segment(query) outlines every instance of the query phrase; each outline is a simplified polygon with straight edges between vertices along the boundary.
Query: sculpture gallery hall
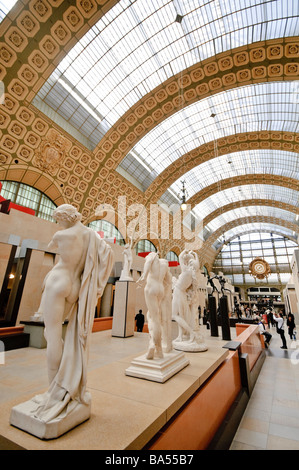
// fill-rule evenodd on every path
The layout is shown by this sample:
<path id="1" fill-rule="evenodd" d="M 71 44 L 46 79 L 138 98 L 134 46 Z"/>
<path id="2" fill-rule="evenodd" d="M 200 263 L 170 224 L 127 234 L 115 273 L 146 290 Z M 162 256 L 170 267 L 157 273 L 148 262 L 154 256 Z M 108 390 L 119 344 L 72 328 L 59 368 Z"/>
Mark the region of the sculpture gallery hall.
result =
<path id="1" fill-rule="evenodd" d="M 107 465 L 196 464 L 198 450 L 299 450 L 299 337 L 299 247 L 298 161 L 299 139 L 299 6 L 297 0 L 197 0 L 13 0 L 0 2 L 0 450 L 102 450 Z"/>

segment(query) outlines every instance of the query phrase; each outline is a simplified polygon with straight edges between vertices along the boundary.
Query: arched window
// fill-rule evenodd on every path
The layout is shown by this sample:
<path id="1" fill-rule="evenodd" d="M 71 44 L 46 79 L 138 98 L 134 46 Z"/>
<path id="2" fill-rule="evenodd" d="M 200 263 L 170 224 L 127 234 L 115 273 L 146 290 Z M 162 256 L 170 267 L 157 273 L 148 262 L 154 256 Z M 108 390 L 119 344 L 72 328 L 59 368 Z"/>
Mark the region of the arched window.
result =
<path id="1" fill-rule="evenodd" d="M 209 274 L 208 270 L 204 264 L 203 269 L 203 273 L 207 278 Z"/>
<path id="2" fill-rule="evenodd" d="M 144 239 L 138 242 L 135 249 L 136 249 L 136 254 L 140 253 L 157 252 L 157 250 L 155 246 L 150 240 Z"/>
<path id="3" fill-rule="evenodd" d="M 126 243 L 125 242 L 121 234 L 117 228 L 110 222 L 105 220 L 96 220 L 92 222 L 88 224 L 88 226 L 97 232 L 102 232 L 104 236 L 104 238 L 116 239 L 116 243 L 120 245 L 124 245 Z"/>
<path id="4" fill-rule="evenodd" d="M 52 214 L 55 208 L 57 207 L 48 197 L 38 190 L 32 187 L 22 183 L 13 181 L 1 181 L 2 186 L 1 191 L 1 196 L 6 199 L 14 203 L 34 210 L 37 217 L 48 220 L 53 221 Z"/>
<path id="5" fill-rule="evenodd" d="M 265 284 L 269 285 L 274 284 L 284 285 L 289 281 L 292 271 L 291 266 L 291 262 L 294 250 L 299 248 L 297 243 L 282 235 L 267 232 L 265 233 L 254 232 L 242 235 L 233 239 L 227 244 L 223 246 L 214 263 L 213 271 L 216 272 L 220 271 L 231 280 L 232 284 Z M 271 271 L 270 275 L 266 278 L 262 279 L 255 279 L 249 272 L 249 266 L 251 261 L 257 257 L 261 257 L 269 264 Z"/>
<path id="6" fill-rule="evenodd" d="M 175 261 L 179 262 L 179 260 L 177 254 L 173 251 L 169 251 L 166 256 L 166 259 L 169 261 Z"/>

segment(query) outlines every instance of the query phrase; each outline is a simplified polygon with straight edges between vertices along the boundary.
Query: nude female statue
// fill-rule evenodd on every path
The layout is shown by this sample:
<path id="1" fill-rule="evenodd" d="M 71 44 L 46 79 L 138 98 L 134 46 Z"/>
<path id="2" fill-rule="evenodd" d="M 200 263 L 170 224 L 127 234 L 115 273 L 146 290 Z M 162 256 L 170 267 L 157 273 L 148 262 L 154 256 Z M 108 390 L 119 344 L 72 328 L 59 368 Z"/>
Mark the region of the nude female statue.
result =
<path id="1" fill-rule="evenodd" d="M 51 383 L 57 372 L 60 364 L 63 349 L 62 332 L 62 324 L 66 319 L 71 307 L 78 299 L 81 282 L 81 276 L 85 262 L 89 239 L 89 229 L 81 224 L 81 216 L 73 206 L 65 204 L 58 207 L 53 213 L 53 217 L 63 229 L 56 232 L 48 246 L 49 250 L 57 250 L 60 256 L 58 262 L 47 275 L 44 281 L 43 292 L 40 306 L 37 312 L 43 315 L 45 326 L 45 335 L 47 342 L 47 355 L 49 383 Z"/>
<path id="2" fill-rule="evenodd" d="M 56 250 L 59 254 L 58 262 L 47 275 L 44 281 L 42 297 L 38 313 L 43 315 L 45 326 L 45 335 L 47 342 L 47 355 L 49 383 L 51 384 L 58 371 L 63 353 L 62 324 L 68 318 L 77 302 L 82 288 L 82 274 L 88 263 L 87 253 L 91 248 L 91 241 L 94 240 L 95 246 L 100 246 L 102 252 L 101 263 L 91 267 L 95 281 L 99 281 L 102 285 L 97 284 L 93 293 L 95 303 L 101 294 L 104 288 L 113 263 L 113 254 L 111 248 L 90 229 L 81 223 L 81 214 L 72 205 L 64 204 L 54 210 L 53 217 L 62 229 L 55 233 L 48 246 L 49 250 Z M 87 321 L 92 321 L 94 316 L 94 305 L 91 305 L 91 312 L 85 312 L 81 314 L 91 318 Z M 83 330 L 79 333 L 86 338 L 88 333 L 85 328 L 83 320 Z M 94 254 L 95 258 L 98 253 L 96 248 Z"/>
<path id="3" fill-rule="evenodd" d="M 90 415 L 91 394 L 86 391 L 88 352 L 89 339 L 94 319 L 95 307 L 99 298 L 103 293 L 112 268 L 114 259 L 111 247 L 92 230 L 81 223 L 81 216 L 73 205 L 63 204 L 53 211 L 53 216 L 62 229 L 56 232 L 48 246 L 49 250 L 57 250 L 59 257 L 58 262 L 47 275 L 44 281 L 41 303 L 38 312 L 44 319 L 47 344 L 47 360 L 48 366 L 49 388 L 47 392 L 37 395 L 25 403 L 26 410 L 21 412 L 21 419 L 17 407 L 13 407 L 11 415 L 11 423 L 40 437 L 48 434 L 54 437 L 87 419 Z M 62 324 L 65 319 L 69 319 L 64 342 L 62 340 Z M 54 427 L 50 424 L 46 431 L 37 423 L 55 423 Z M 24 412 L 27 420 L 22 420 Z"/>
<path id="4" fill-rule="evenodd" d="M 171 287 L 172 279 L 168 268 L 168 264 L 167 260 L 159 259 L 158 253 L 150 253 L 146 258 L 143 274 L 137 282 L 137 284 L 141 284 L 146 281 L 144 291 L 146 304 L 148 309 L 147 316 L 150 339 L 149 346 L 146 358 L 153 359 L 155 352 L 158 358 L 163 358 L 162 341 L 162 331 L 164 332 L 163 339 L 167 353 L 171 347 L 168 334 L 171 334 L 169 323 L 171 320 Z"/>

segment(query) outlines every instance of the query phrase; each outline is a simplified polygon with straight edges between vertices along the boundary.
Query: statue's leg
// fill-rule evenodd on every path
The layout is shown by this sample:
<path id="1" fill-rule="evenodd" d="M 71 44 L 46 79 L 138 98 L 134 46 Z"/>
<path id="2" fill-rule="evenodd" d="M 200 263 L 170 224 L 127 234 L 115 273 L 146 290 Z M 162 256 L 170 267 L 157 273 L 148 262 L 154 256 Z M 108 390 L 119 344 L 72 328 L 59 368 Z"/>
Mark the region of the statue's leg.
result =
<path id="1" fill-rule="evenodd" d="M 149 344 L 148 351 L 146 357 L 148 359 L 152 359 L 154 358 L 155 346 L 153 339 L 152 332 L 152 322 L 149 317 L 148 319 L 148 323 L 149 337 Z"/>
<path id="2" fill-rule="evenodd" d="M 59 369 L 63 350 L 62 329 L 62 325 L 65 307 L 65 300 L 64 296 L 58 294 L 50 288 L 49 288 L 45 294 L 44 311 L 45 335 L 47 342 L 47 359 L 49 383 L 51 383 Z"/>

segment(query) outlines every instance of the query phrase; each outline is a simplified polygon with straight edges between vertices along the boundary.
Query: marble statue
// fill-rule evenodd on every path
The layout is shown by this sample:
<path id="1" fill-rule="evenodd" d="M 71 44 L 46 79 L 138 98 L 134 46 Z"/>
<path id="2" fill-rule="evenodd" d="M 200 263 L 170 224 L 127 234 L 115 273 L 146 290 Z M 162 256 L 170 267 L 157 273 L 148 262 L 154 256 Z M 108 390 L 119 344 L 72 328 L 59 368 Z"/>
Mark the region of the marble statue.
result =
<path id="1" fill-rule="evenodd" d="M 131 281 L 133 280 L 130 274 L 131 269 L 132 265 L 132 253 L 131 244 L 126 244 L 123 252 L 124 260 L 123 268 L 121 272 L 120 279 L 118 280 L 123 281 Z"/>
<path id="2" fill-rule="evenodd" d="M 149 335 L 149 344 L 147 352 L 135 358 L 125 372 L 127 375 L 152 381 L 163 383 L 190 364 L 183 351 L 177 351 L 173 349 L 172 338 L 172 276 L 169 269 L 168 261 L 164 259 L 160 259 L 158 253 L 150 253 L 145 257 L 144 272 L 137 282 L 137 286 L 140 287 L 145 283 L 144 292 L 147 309 L 147 315 Z"/>
<path id="3" fill-rule="evenodd" d="M 61 227 L 54 235 L 49 245 L 49 250 L 56 249 L 59 255 L 59 261 L 46 276 L 44 282 L 41 302 L 38 312 L 43 317 L 45 325 L 45 335 L 47 342 L 47 358 L 49 385 L 48 391 L 23 404 L 13 407 L 11 415 L 11 424 L 32 433 L 41 438 L 52 438 L 65 432 L 89 417 L 90 411 L 90 395 L 86 390 L 86 382 L 88 351 L 88 340 L 92 329 L 96 304 L 103 292 L 112 268 L 114 259 L 111 247 L 92 230 L 81 223 L 81 215 L 72 205 L 64 204 L 54 210 L 53 217 Z M 68 324 L 64 344 L 62 340 L 62 323 L 68 318 Z"/>
<path id="4" fill-rule="evenodd" d="M 172 277 L 170 273 L 167 260 L 159 259 L 159 254 L 154 252 L 147 255 L 145 259 L 144 272 L 137 282 L 138 285 L 141 285 L 145 282 L 144 292 L 147 309 L 147 317 L 150 340 L 146 359 L 153 359 L 155 355 L 159 358 L 163 358 L 163 351 L 168 352 L 172 350 L 171 337 L 171 303 Z"/>
<path id="5" fill-rule="evenodd" d="M 179 260 L 181 268 L 181 272 L 177 280 L 173 284 L 172 311 L 172 317 L 178 324 L 178 336 L 173 342 L 173 348 L 181 350 L 198 352 L 208 350 L 203 340 L 198 322 L 199 288 L 199 276 L 200 272 L 198 256 L 193 250 L 184 250 L 179 256 Z"/>

